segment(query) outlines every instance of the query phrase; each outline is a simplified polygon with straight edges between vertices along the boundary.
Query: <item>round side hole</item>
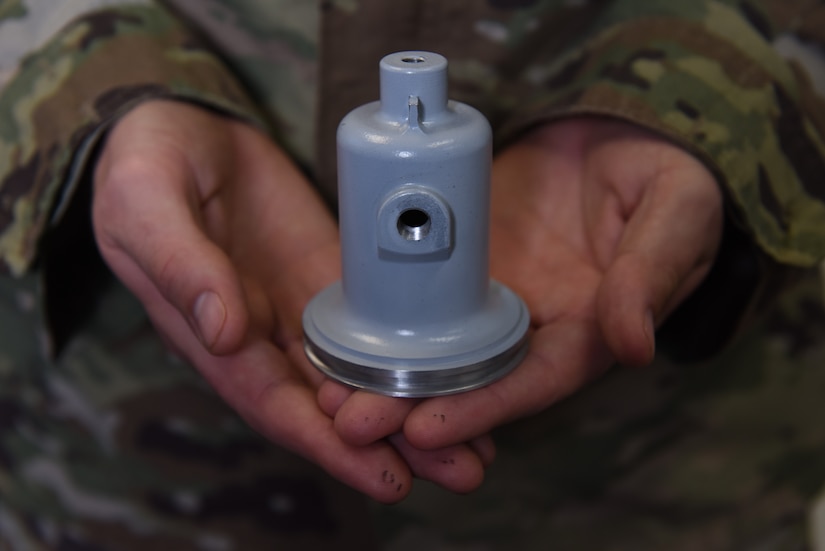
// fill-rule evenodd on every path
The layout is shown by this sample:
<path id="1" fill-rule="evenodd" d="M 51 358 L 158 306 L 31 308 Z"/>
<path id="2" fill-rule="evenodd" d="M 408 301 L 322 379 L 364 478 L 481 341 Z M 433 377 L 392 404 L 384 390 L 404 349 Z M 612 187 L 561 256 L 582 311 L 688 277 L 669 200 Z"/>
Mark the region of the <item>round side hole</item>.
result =
<path id="1" fill-rule="evenodd" d="M 405 63 L 413 64 L 422 63 L 426 61 L 425 57 L 419 56 L 409 56 L 401 58 L 403 59 L 400 60 Z"/>
<path id="2" fill-rule="evenodd" d="M 419 209 L 409 209 L 402 212 L 398 218 L 397 227 L 399 234 L 405 239 L 412 241 L 419 241 L 425 238 L 429 232 L 431 224 L 430 216 L 425 212 Z"/>

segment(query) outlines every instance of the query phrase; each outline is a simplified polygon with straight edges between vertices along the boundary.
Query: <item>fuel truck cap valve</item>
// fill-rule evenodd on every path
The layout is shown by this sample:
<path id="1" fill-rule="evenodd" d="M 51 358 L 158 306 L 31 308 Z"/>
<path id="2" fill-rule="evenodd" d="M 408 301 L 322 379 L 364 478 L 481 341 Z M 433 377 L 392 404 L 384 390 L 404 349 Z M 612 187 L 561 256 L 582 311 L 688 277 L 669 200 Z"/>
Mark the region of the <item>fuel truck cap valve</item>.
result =
<path id="1" fill-rule="evenodd" d="M 312 363 L 329 377 L 350 386 L 390 396 L 423 397 L 457 393 L 486 385 L 509 373 L 526 354 L 529 312 L 519 296 L 489 276 L 489 227 L 492 132 L 483 114 L 465 104 L 447 99 L 447 60 L 439 54 L 421 51 L 391 53 L 380 61 L 380 100 L 356 108 L 342 119 L 337 134 L 339 219 L 343 278 L 317 294 L 304 309 L 303 322 L 306 354 Z"/>

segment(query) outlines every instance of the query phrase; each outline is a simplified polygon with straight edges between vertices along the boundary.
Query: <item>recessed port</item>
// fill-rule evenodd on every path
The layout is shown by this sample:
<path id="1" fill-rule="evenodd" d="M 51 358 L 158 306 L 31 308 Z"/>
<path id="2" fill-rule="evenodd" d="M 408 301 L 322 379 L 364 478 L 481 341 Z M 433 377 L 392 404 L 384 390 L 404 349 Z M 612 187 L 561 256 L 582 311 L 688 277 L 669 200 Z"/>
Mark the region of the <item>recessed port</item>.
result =
<path id="1" fill-rule="evenodd" d="M 412 241 L 419 241 L 425 238 L 429 232 L 431 224 L 430 216 L 422 210 L 418 209 L 409 209 L 402 212 L 398 219 L 397 226 L 399 234 L 405 239 Z"/>
<path id="2" fill-rule="evenodd" d="M 419 56 L 408 56 L 402 58 L 401 61 L 405 63 L 415 64 L 418 63 L 422 63 L 426 61 L 425 57 Z"/>

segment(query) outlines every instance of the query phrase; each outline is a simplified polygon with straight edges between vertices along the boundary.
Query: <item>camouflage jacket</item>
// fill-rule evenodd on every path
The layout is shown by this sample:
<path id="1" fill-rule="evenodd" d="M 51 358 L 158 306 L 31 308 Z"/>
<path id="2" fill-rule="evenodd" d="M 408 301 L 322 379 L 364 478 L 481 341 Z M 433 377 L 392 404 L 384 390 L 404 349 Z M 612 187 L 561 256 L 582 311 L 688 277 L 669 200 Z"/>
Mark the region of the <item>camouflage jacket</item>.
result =
<path id="1" fill-rule="evenodd" d="M 775 0 L 676 2 L 657 0 L 629 1 L 500 0 L 456 2 L 429 0 L 332 0 L 321 2 L 230 0 L 109 1 L 93 0 L 54 7 L 44 0 L 2 0 L 0 12 L 0 267 L 18 276 L 42 264 L 46 242 L 60 225 L 99 137 L 113 120 L 142 100 L 163 97 L 192 101 L 240 117 L 264 128 L 307 169 L 330 201 L 334 201 L 334 126 L 348 110 L 377 97 L 377 59 L 391 51 L 419 48 L 441 52 L 450 60 L 451 96 L 479 108 L 491 120 L 500 145 L 539 122 L 583 112 L 625 118 L 669 137 L 708 163 L 726 192 L 731 232 L 720 258 L 716 287 L 723 288 L 726 277 L 749 272 L 753 281 L 729 309 L 741 312 L 759 296 L 756 272 L 762 275 L 763 290 L 777 266 L 812 266 L 825 253 L 825 7 L 820 2 Z M 711 303 L 726 295 L 717 291 Z"/>
<path id="2" fill-rule="evenodd" d="M 0 265 L 16 278 L 0 278 L 0 494 L 0 549 L 369 549 L 359 522 L 364 504 L 305 465 L 253 436 L 150 332 L 139 305 L 123 288 L 113 288 L 85 320 L 73 314 L 90 308 L 80 289 L 100 292 L 88 268 L 96 259 L 88 226 L 86 170 L 99 138 L 113 120 L 142 100 L 161 97 L 195 102 L 263 127 L 298 160 L 333 202 L 333 128 L 348 109 L 377 97 L 377 60 L 388 51 L 416 48 L 439 51 L 450 59 L 451 96 L 480 108 L 491 119 L 501 146 L 539 122 L 583 112 L 618 116 L 662 133 L 703 159 L 725 188 L 730 222 L 722 255 L 709 281 L 729 295 L 740 289 L 743 274 L 768 276 L 794 266 L 812 266 L 825 252 L 825 128 L 824 5 L 812 0 L 671 1 L 663 0 L 494 0 L 470 2 L 435 0 L 171 0 L 163 3 L 146 0 L 0 0 Z M 806 286 L 789 288 L 771 317 L 720 355 L 685 370 L 660 357 L 652 370 L 617 370 L 579 395 L 498 435 L 500 458 L 476 496 L 449 497 L 426 485 L 402 505 L 377 510 L 378 524 L 387 550 L 425 549 L 584 549 L 801 549 L 808 539 L 825 549 L 825 430 L 821 421 L 825 326 L 819 282 L 806 280 Z M 45 280 L 53 336 L 74 331 L 75 338 L 56 359 L 42 354 L 37 292 Z M 331 544 L 336 531 L 347 531 L 351 546 Z M 93 535 L 118 545 L 95 547 L 85 541 Z M 759 295 L 745 285 L 748 301 Z"/>

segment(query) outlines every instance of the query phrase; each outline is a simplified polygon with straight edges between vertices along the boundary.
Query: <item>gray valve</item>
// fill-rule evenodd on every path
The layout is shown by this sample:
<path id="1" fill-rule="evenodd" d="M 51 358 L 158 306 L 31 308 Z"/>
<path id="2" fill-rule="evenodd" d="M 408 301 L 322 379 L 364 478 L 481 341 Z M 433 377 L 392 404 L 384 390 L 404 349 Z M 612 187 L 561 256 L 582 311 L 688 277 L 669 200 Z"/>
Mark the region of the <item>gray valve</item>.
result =
<path id="1" fill-rule="evenodd" d="M 304 313 L 305 350 L 311 362 L 328 376 L 349 385 L 392 396 L 419 397 L 453 393 L 483 386 L 503 376 L 518 364 L 525 353 L 529 314 L 519 296 L 489 277 L 488 252 L 491 152 L 491 129 L 482 114 L 465 104 L 447 100 L 447 59 L 435 53 L 414 51 L 391 54 L 380 61 L 380 100 L 356 108 L 343 119 L 338 130 L 338 189 L 343 279 L 322 291 L 310 302 Z"/>

